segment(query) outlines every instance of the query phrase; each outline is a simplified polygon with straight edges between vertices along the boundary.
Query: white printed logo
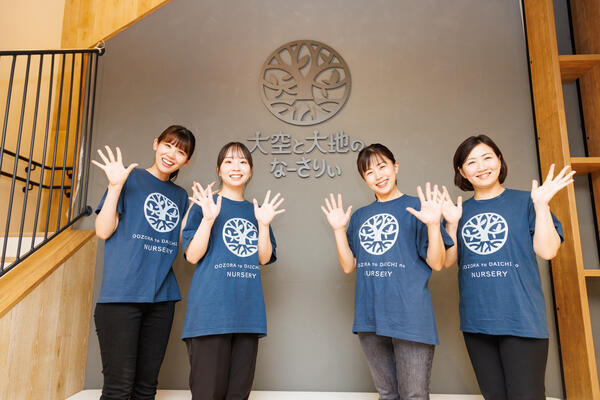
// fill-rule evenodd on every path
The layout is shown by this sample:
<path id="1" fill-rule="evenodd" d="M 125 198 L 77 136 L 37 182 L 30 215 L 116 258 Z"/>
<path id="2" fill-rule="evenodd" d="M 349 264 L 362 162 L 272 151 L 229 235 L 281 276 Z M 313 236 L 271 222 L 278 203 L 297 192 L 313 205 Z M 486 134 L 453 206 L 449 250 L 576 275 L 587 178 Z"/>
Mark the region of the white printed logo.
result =
<path id="1" fill-rule="evenodd" d="M 247 257 L 257 252 L 258 248 L 258 231 L 254 224 L 247 220 L 242 218 L 230 218 L 224 225 L 222 234 L 223 236 L 223 240 L 229 250 L 238 257 Z"/>
<path id="2" fill-rule="evenodd" d="M 482 255 L 492 254 L 502 248 L 508 237 L 508 226 L 506 221 L 501 215 L 494 213 L 482 213 L 474 216 L 467 221 L 463 227 L 461 233 L 464 242 L 467 248 L 475 253 Z"/>
<path id="3" fill-rule="evenodd" d="M 388 251 L 394 244 L 397 238 L 399 226 L 396 218 L 390 214 L 385 213 L 372 216 L 359 228 L 359 237 L 361 246 L 369 253 L 375 255 L 381 255 Z"/>
<path id="4" fill-rule="evenodd" d="M 152 228 L 157 231 L 163 233 L 172 231 L 178 224 L 180 215 L 178 206 L 163 194 L 155 192 L 150 194 L 146 199 L 144 205 L 144 214 L 146 219 Z"/>

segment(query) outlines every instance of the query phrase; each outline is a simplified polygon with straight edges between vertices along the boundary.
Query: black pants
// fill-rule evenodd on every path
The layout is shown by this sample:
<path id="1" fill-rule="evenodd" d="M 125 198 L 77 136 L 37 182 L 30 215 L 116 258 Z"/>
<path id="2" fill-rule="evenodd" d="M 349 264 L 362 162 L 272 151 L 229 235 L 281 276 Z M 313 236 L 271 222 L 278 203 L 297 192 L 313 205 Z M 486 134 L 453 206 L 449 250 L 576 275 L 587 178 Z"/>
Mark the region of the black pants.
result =
<path id="1" fill-rule="evenodd" d="M 158 374 L 165 354 L 174 315 L 174 301 L 155 303 L 97 303 L 94 316 L 101 353 L 104 381 L 101 400 L 146 400 L 155 398 L 158 381 Z"/>
<path id="2" fill-rule="evenodd" d="M 191 369 L 189 383 L 192 394 L 192 400 L 244 400 L 249 398 L 254 376 L 258 346 L 258 334 L 235 333 L 229 334 L 203 336 L 185 339 L 188 351 Z"/>
<path id="3" fill-rule="evenodd" d="M 486 400 L 545 400 L 545 373 L 548 350 L 548 339 L 540 339 L 501 335 L 491 335 L 463 332 L 464 339 L 477 379 L 482 394 Z"/>

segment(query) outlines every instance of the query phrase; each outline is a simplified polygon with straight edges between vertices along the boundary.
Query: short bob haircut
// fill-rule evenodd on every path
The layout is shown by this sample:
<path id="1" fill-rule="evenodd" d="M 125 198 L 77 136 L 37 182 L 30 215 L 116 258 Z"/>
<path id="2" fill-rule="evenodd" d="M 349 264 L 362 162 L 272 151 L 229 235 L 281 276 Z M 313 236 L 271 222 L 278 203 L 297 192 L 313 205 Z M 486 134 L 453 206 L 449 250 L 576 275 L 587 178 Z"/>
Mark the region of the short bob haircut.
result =
<path id="1" fill-rule="evenodd" d="M 157 143 L 165 142 L 173 145 L 187 154 L 187 160 L 190 160 L 195 148 L 195 138 L 192 132 L 186 128 L 180 125 L 171 125 L 163 131 L 157 139 Z M 175 180 L 178 174 L 179 170 L 178 170 L 170 174 L 169 179 L 171 181 Z"/>
<path id="2" fill-rule="evenodd" d="M 218 155 L 217 160 L 217 170 L 219 170 L 222 163 L 227 155 L 230 148 L 234 154 L 240 155 L 247 160 L 249 165 L 252 170 L 253 166 L 253 162 L 251 153 L 247 147 L 243 143 L 239 142 L 229 142 L 222 147 Z"/>
<path id="3" fill-rule="evenodd" d="M 500 173 L 498 178 L 500 183 L 504 182 L 507 175 L 508 168 L 503 156 L 499 148 L 492 139 L 485 135 L 481 134 L 482 135 L 472 136 L 463 141 L 458 147 L 453 158 L 453 165 L 455 174 L 454 179 L 455 185 L 464 191 L 473 191 L 474 189 L 471 183 L 465 178 L 461 174 L 459 170 L 463 165 L 468 156 L 472 152 L 473 148 L 482 143 L 490 147 L 501 161 Z"/>
<path id="4" fill-rule="evenodd" d="M 396 162 L 393 153 L 385 146 L 379 143 L 374 143 L 362 149 L 359 153 L 357 159 L 357 167 L 360 175 L 364 178 L 364 174 L 370 167 L 373 163 L 381 161 L 385 158 L 389 159 L 394 165 Z"/>

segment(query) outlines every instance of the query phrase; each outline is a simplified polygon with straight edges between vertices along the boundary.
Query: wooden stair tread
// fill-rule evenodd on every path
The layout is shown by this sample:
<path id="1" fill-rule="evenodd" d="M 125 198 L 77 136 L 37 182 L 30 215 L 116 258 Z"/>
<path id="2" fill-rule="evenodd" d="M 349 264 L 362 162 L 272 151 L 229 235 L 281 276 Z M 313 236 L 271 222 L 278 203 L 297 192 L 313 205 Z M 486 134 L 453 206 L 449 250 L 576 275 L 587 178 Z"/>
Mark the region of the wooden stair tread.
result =
<path id="1" fill-rule="evenodd" d="M 560 65 L 561 79 L 563 84 L 571 83 L 583 76 L 588 71 L 595 66 L 600 64 L 600 54 L 577 54 L 573 55 L 558 55 Z"/>
<path id="2" fill-rule="evenodd" d="M 596 171 L 600 171 L 600 157 L 571 157 L 571 165 L 572 169 L 576 171 L 576 175 L 584 175 Z"/>

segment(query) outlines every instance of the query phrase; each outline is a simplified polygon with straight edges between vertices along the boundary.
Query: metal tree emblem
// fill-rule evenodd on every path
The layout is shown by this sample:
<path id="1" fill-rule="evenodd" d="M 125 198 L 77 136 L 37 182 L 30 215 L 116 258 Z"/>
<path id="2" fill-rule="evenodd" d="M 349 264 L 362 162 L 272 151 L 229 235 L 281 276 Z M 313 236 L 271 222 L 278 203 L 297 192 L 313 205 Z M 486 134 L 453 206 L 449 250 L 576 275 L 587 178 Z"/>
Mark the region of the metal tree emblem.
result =
<path id="1" fill-rule="evenodd" d="M 497 213 L 482 213 L 474 216 L 466 222 L 461 231 L 462 238 L 467 248 L 475 253 L 482 255 L 492 254 L 502 248 L 508 237 L 508 226 L 505 219 Z"/>
<path id="2" fill-rule="evenodd" d="M 222 233 L 224 242 L 229 250 L 234 254 L 240 257 L 247 257 L 257 252 L 258 248 L 258 231 L 254 224 L 247 220 L 242 218 L 230 218 L 224 225 Z"/>
<path id="3" fill-rule="evenodd" d="M 351 81 L 349 68 L 343 59 L 334 49 L 320 42 L 308 40 L 300 40 L 285 44 L 273 52 L 267 59 L 262 68 L 260 78 L 260 89 L 262 100 L 271 113 L 283 121 L 295 125 L 313 125 L 324 121 L 332 117 L 343 107 L 350 93 Z"/>
<path id="4" fill-rule="evenodd" d="M 369 253 L 375 255 L 381 255 L 388 251 L 394 244 L 397 238 L 399 226 L 396 218 L 390 214 L 385 213 L 372 216 L 359 228 L 359 237 L 361 246 Z"/>
<path id="5" fill-rule="evenodd" d="M 178 224 L 180 215 L 178 206 L 163 194 L 155 192 L 150 194 L 146 199 L 144 205 L 144 214 L 147 221 L 154 230 L 163 233 L 172 231 Z"/>

